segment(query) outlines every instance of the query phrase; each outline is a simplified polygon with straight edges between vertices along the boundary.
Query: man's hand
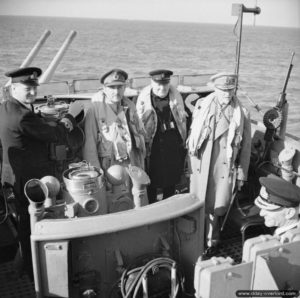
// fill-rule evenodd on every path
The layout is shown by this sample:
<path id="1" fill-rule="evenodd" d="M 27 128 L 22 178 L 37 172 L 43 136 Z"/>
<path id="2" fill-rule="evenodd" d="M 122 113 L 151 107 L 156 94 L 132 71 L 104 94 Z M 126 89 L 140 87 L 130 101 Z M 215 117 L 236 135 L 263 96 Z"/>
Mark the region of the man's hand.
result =
<path id="1" fill-rule="evenodd" d="M 236 182 L 237 184 L 237 188 L 239 192 L 242 188 L 244 184 L 244 181 L 242 180 L 237 180 Z"/>

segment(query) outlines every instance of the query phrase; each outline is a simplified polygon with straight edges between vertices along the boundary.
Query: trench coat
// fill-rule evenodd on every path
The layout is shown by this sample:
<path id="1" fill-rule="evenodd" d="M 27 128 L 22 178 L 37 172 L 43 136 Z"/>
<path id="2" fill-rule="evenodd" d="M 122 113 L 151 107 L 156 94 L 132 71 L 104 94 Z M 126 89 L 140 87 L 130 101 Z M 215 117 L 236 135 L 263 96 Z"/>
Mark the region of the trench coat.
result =
<path id="1" fill-rule="evenodd" d="M 117 115 L 109 106 L 106 101 L 106 94 L 101 90 L 93 96 L 91 105 L 88 110 L 84 121 L 85 141 L 83 148 L 83 158 L 94 166 L 103 170 L 107 170 L 111 165 L 118 164 L 126 166 L 130 164 L 144 169 L 144 160 L 146 152 L 145 147 L 144 136 L 145 132 L 142 124 L 138 117 L 134 103 L 124 96 L 122 102 L 123 111 Z M 122 129 L 120 139 L 116 131 L 117 127 Z M 116 139 L 118 136 L 119 140 Z"/>
<path id="2" fill-rule="evenodd" d="M 190 187 L 190 192 L 196 194 L 200 200 L 205 201 L 205 207 L 206 213 L 214 214 L 222 217 L 226 212 L 229 205 L 236 180 L 241 180 L 246 181 L 250 161 L 251 147 L 251 130 L 250 117 L 248 111 L 242 106 L 243 126 L 242 141 L 237 145 L 238 151 L 231 162 L 234 166 L 233 170 L 229 167 L 226 153 L 227 141 L 232 113 L 230 104 L 223 113 L 219 115 L 219 119 L 216 119 L 216 103 L 213 99 L 209 108 L 208 119 L 209 117 L 209 131 L 208 136 L 204 138 L 196 156 L 189 155 L 191 172 Z M 200 99 L 196 104 L 195 111 L 200 108 L 207 101 L 208 97 L 204 99 Z M 215 94 L 210 94 L 210 100 Z"/>

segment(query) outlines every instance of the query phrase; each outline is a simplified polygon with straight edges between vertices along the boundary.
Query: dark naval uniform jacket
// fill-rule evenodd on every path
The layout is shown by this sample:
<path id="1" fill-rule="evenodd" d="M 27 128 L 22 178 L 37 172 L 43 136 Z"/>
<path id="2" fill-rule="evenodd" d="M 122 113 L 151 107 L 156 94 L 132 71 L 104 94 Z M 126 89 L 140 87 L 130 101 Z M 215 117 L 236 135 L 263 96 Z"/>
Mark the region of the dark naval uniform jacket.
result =
<path id="1" fill-rule="evenodd" d="M 39 179 L 46 175 L 54 175 L 54 161 L 49 160 L 49 142 L 63 142 L 67 134 L 67 130 L 63 124 L 59 124 L 56 126 L 50 126 L 42 117 L 31 110 L 26 107 L 14 98 L 10 98 L 10 100 L 3 102 L 0 108 L 0 137 L 3 149 L 3 154 L 2 185 L 6 182 L 14 186 L 14 189 L 17 195 L 20 196 L 20 204 L 27 206 L 27 201 L 24 195 L 24 185 L 30 179 L 35 178 Z M 71 121 L 74 121 L 73 117 L 68 115 Z"/>
<path id="2" fill-rule="evenodd" d="M 0 107 L 0 137 L 3 149 L 2 183 L 8 183 L 13 186 L 15 197 L 16 195 L 15 205 L 18 215 L 18 223 L 17 227 L 18 233 L 18 238 L 21 245 L 24 267 L 32 278 L 32 268 L 30 242 L 30 219 L 28 211 L 28 207 L 29 203 L 24 193 L 24 187 L 26 182 L 31 179 L 35 178 L 39 179 L 47 175 L 54 175 L 55 166 L 54 161 L 49 161 L 49 142 L 62 142 L 66 136 L 67 130 L 62 123 L 55 126 L 50 126 L 40 115 L 33 113 L 33 105 L 31 110 L 23 105 L 13 97 L 2 103 Z M 75 124 L 74 119 L 71 115 L 67 115 L 68 119 Z"/>

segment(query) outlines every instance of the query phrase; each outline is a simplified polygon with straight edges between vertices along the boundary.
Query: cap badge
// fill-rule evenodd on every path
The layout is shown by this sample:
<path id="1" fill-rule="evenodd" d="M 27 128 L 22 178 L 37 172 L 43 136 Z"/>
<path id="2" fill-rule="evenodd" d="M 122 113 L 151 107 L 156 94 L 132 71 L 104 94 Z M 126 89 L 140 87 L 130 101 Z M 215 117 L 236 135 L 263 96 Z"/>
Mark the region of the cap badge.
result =
<path id="1" fill-rule="evenodd" d="M 35 80 L 37 79 L 37 72 L 33 72 L 31 76 L 28 78 Z"/>
<path id="2" fill-rule="evenodd" d="M 115 73 L 113 77 L 114 80 L 119 80 L 120 78 L 119 74 L 117 73 Z"/>
<path id="3" fill-rule="evenodd" d="M 226 84 L 231 85 L 235 84 L 235 79 L 232 77 L 227 77 L 226 80 Z"/>

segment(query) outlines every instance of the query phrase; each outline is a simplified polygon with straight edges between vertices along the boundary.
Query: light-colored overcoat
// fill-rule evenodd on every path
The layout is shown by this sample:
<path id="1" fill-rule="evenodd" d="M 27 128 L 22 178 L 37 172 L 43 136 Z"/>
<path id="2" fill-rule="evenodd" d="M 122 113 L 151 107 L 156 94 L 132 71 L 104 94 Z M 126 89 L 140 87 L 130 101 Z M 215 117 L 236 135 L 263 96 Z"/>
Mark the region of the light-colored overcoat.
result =
<path id="1" fill-rule="evenodd" d="M 241 108 L 242 123 L 241 136 L 235 135 L 232 144 L 234 152 L 230 166 L 227 153 L 228 141 L 229 127 L 232 120 L 233 108 L 230 103 L 223 112 L 219 114 L 216 95 L 213 93 L 204 99 L 200 99 L 196 104 L 194 112 L 194 117 L 193 121 L 202 114 L 197 112 L 205 106 L 209 109 L 203 126 L 204 130 L 199 132 L 199 142 L 197 146 L 197 155 L 190 154 L 191 178 L 190 191 L 198 196 L 200 200 L 205 201 L 205 205 L 206 213 L 214 214 L 220 216 L 224 215 L 228 207 L 236 180 L 247 180 L 247 176 L 250 159 L 251 147 L 251 128 L 249 114 L 246 109 L 239 104 Z M 192 129 L 200 129 L 192 125 Z M 203 131 L 205 132 L 202 136 Z"/>
<path id="2" fill-rule="evenodd" d="M 105 170 L 113 164 L 117 164 L 126 165 L 130 164 L 144 169 L 145 147 L 143 125 L 138 117 L 134 103 L 124 96 L 122 99 L 122 110 L 117 116 L 107 103 L 105 93 L 101 90 L 93 96 L 91 105 L 86 114 L 84 124 L 85 136 L 86 136 L 83 148 L 83 158 L 94 166 Z M 118 136 L 118 130 L 121 126 L 122 134 Z M 115 140 L 117 136 L 119 140 Z"/>

